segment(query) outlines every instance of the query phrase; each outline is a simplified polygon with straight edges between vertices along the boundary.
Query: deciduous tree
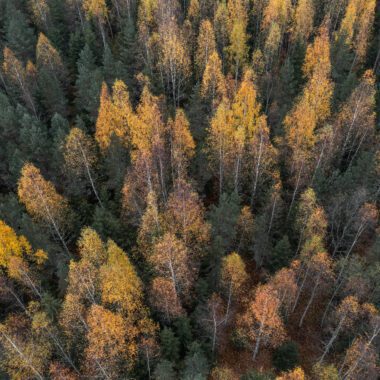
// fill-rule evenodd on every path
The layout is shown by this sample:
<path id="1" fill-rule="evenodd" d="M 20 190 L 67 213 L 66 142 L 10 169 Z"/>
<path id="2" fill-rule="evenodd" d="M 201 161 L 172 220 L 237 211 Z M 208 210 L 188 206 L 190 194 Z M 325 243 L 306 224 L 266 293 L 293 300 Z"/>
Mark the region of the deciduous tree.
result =
<path id="1" fill-rule="evenodd" d="M 282 343 L 286 335 L 283 323 L 280 316 L 280 301 L 276 291 L 270 285 L 259 285 L 255 291 L 253 300 L 249 303 L 245 312 L 240 317 L 238 321 L 238 325 L 242 330 L 243 334 L 246 335 L 253 346 L 253 360 L 255 360 L 260 349 L 261 345 L 275 347 Z"/>
<path id="2" fill-rule="evenodd" d="M 241 258 L 236 252 L 232 252 L 232 253 L 225 257 L 222 262 L 221 277 L 221 283 L 224 290 L 227 295 L 227 300 L 226 313 L 224 317 L 226 323 L 228 322 L 229 312 L 231 306 L 232 298 L 238 296 L 242 290 L 242 286 L 248 277 L 246 270 L 244 261 Z"/>
<path id="3" fill-rule="evenodd" d="M 69 251 L 64 236 L 65 232 L 70 228 L 70 216 L 71 212 L 69 208 L 67 200 L 57 192 L 53 184 L 45 179 L 41 174 L 40 170 L 30 163 L 26 163 L 22 168 L 21 175 L 18 185 L 18 195 L 20 200 L 25 206 L 28 212 L 37 220 L 50 225 L 56 235 L 62 244 L 68 255 Z"/>
<path id="4" fill-rule="evenodd" d="M 72 171 L 75 175 L 87 177 L 91 185 L 93 191 L 101 207 L 103 206 L 95 186 L 95 182 L 91 171 L 97 160 L 92 139 L 80 129 L 75 127 L 71 129 L 70 133 L 67 135 L 64 147 L 64 157 L 66 165 L 70 171 Z"/>

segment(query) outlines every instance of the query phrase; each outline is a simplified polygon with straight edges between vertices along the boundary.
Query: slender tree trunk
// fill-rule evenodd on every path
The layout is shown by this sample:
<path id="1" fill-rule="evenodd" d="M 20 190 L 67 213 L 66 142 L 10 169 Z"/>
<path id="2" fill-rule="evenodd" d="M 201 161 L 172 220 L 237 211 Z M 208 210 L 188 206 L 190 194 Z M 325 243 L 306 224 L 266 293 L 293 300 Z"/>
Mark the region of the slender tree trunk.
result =
<path id="1" fill-rule="evenodd" d="M 334 299 L 337 294 L 339 289 L 343 283 L 343 276 L 346 265 L 352 251 L 361 234 L 364 230 L 364 226 L 362 223 L 362 225 L 358 230 L 353 242 L 350 247 L 343 261 L 343 264 L 337 278 L 335 282 L 335 287 L 332 295 L 326 307 L 322 318 L 321 325 L 323 325 L 329 309 Z"/>
<path id="2" fill-rule="evenodd" d="M 260 331 L 259 335 L 256 340 L 255 347 L 253 352 L 252 359 L 255 360 L 259 351 L 260 344 L 261 340 L 261 328 Z"/>
<path id="3" fill-rule="evenodd" d="M 337 327 L 334 331 L 333 334 L 330 339 L 326 346 L 324 351 L 321 357 L 318 362 L 319 363 L 321 364 L 328 353 L 339 334 L 345 320 L 346 316 L 344 315 L 341 319 Z"/>
<path id="4" fill-rule="evenodd" d="M 310 264 L 308 264 L 307 267 L 305 274 L 300 287 L 298 289 L 295 301 L 291 311 L 294 312 L 295 309 L 297 305 L 301 294 L 305 285 L 308 275 L 310 268 Z"/>
<path id="5" fill-rule="evenodd" d="M 87 174 L 87 175 L 89 179 L 94 193 L 98 201 L 101 208 L 104 208 L 102 203 L 100 199 L 93 180 L 90 170 L 87 158 L 85 153 L 81 145 L 80 144 L 80 148 L 82 155 L 83 159 Z"/>
<path id="6" fill-rule="evenodd" d="M 251 195 L 251 206 L 253 205 L 254 197 L 256 193 L 257 186 L 259 175 L 259 169 L 260 169 L 262 153 L 263 137 L 262 131 L 261 130 L 260 136 L 260 140 L 259 151 L 257 159 L 257 163 L 256 163 L 254 179 L 252 192 Z"/>
<path id="7" fill-rule="evenodd" d="M 319 284 L 319 277 L 316 282 L 311 295 L 308 302 L 303 314 L 301 318 L 299 323 L 299 327 L 301 327 L 303 323 L 305 317 L 315 297 L 317 288 L 318 288 Z"/>
<path id="8" fill-rule="evenodd" d="M 231 280 L 229 287 L 228 300 L 226 310 L 225 316 L 225 320 L 224 321 L 226 325 L 228 321 L 229 312 L 231 303 L 232 293 L 232 282 Z"/>
<path id="9" fill-rule="evenodd" d="M 151 379 L 151 374 L 150 361 L 149 350 L 146 348 L 145 352 L 146 351 L 147 366 L 148 372 L 148 378 Z"/>
<path id="10" fill-rule="evenodd" d="M 22 359 L 22 360 L 26 362 L 26 364 L 30 367 L 37 377 L 37 378 L 41 380 L 45 379 L 43 377 L 37 369 L 31 364 L 29 360 L 18 347 L 16 344 L 5 332 L 1 331 L 2 334 L 8 342 L 9 343 L 10 343 L 13 348 Z"/>
<path id="11" fill-rule="evenodd" d="M 289 212 L 288 210 L 287 219 L 288 219 L 291 213 L 295 199 L 296 195 L 298 191 L 299 184 L 301 175 L 303 168 L 304 163 L 303 160 L 298 174 L 295 188 L 293 192 L 291 203 L 289 207 Z"/>

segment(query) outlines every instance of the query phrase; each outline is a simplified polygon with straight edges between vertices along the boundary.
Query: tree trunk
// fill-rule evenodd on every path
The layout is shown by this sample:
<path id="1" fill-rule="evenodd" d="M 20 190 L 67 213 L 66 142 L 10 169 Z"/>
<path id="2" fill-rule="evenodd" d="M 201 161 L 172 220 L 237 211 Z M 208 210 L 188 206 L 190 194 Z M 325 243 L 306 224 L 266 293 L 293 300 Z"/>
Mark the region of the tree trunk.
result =
<path id="1" fill-rule="evenodd" d="M 305 317 L 313 301 L 316 294 L 316 291 L 319 284 L 319 277 L 316 282 L 309 300 L 307 305 L 301 318 L 299 323 L 299 327 L 301 327 L 303 323 Z"/>
<path id="2" fill-rule="evenodd" d="M 336 329 L 335 329 L 333 334 L 326 346 L 324 351 L 321 357 L 318 362 L 320 364 L 322 363 L 325 357 L 328 353 L 332 346 L 332 345 L 338 336 L 343 325 L 345 318 L 345 316 L 343 316 L 340 321 L 339 324 Z"/>

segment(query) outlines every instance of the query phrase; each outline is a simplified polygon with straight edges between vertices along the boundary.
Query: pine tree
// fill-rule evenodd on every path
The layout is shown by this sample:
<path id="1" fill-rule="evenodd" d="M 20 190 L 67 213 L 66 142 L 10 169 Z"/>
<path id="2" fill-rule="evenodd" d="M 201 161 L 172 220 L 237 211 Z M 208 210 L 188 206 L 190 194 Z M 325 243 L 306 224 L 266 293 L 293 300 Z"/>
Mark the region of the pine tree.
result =
<path id="1" fill-rule="evenodd" d="M 75 83 L 76 89 L 76 104 L 78 111 L 87 113 L 91 121 L 95 119 L 99 103 L 99 96 L 102 80 L 101 70 L 96 67 L 94 55 L 87 43 L 81 52 L 77 63 L 78 71 L 78 75 Z"/>

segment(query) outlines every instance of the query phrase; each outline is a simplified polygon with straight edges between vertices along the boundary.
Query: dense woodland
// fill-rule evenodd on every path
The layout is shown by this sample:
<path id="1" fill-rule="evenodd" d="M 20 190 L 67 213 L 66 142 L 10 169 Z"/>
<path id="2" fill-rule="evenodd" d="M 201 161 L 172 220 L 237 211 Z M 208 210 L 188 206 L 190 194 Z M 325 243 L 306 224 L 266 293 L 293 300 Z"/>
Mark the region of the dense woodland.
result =
<path id="1" fill-rule="evenodd" d="M 0 379 L 73 380 L 86 379 L 227 380 L 375 380 L 379 378 L 380 326 L 380 139 L 380 5 L 373 0 L 0 0 Z"/>

